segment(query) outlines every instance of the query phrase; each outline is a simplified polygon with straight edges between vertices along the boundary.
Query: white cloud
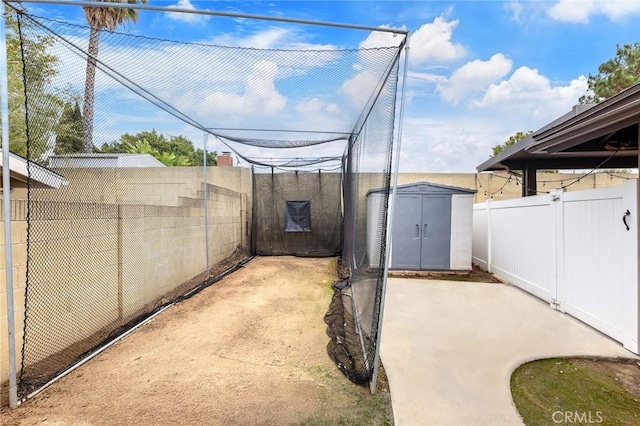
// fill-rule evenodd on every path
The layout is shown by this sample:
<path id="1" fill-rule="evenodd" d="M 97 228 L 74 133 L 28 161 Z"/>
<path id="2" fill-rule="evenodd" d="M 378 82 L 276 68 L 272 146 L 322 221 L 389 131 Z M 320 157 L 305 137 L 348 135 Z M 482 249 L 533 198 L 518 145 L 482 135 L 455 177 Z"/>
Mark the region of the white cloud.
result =
<path id="1" fill-rule="evenodd" d="M 229 92 L 210 92 L 203 100 L 200 106 L 200 115 L 210 114 L 221 115 L 265 116 L 273 115 L 286 107 L 287 99 L 278 92 L 274 84 L 278 69 L 275 63 L 268 61 L 260 61 L 253 65 L 252 72 L 246 77 L 244 93 L 240 94 Z"/>
<path id="2" fill-rule="evenodd" d="M 410 60 L 412 64 L 420 65 L 429 62 L 448 62 L 460 59 L 466 55 L 466 48 L 462 45 L 451 41 L 453 31 L 459 22 L 458 20 L 448 21 L 443 17 L 436 17 L 432 23 L 423 24 L 411 37 L 411 53 Z"/>
<path id="3" fill-rule="evenodd" d="M 359 58 L 358 52 L 341 52 L 334 45 L 309 43 L 303 35 L 274 31 L 270 28 L 265 32 L 248 34 L 236 38 L 236 44 L 247 45 L 247 38 L 263 41 L 263 46 L 276 45 L 283 48 L 268 51 L 252 49 L 232 49 L 200 44 L 172 43 L 140 40 L 136 45 L 116 45 L 106 36 L 101 42 L 99 59 L 159 99 L 206 127 L 288 129 L 312 129 L 349 132 L 360 111 L 352 107 L 342 93 L 336 93 L 342 82 L 354 75 L 348 66 Z M 96 76 L 96 142 L 111 142 L 116 135 L 154 127 L 158 129 L 174 128 L 177 120 L 107 76 L 99 70 Z M 56 42 L 55 50 L 60 59 L 61 68 L 52 85 L 63 88 L 70 83 L 72 89 L 81 94 L 84 86 L 86 60 L 72 51 L 62 42 Z M 66 38 L 85 51 L 88 37 L 70 36 Z M 127 111 L 128 120 L 114 120 L 115 113 Z M 254 132 L 245 137 L 276 137 L 276 133 L 258 134 Z M 312 102 L 304 106 L 305 101 L 314 98 L 321 100 L 322 104 Z M 316 73 L 313 79 L 302 77 L 311 73 Z M 292 134 L 284 134 L 277 137 L 292 138 Z M 368 86 L 367 91 L 371 92 L 375 86 Z M 163 118 L 154 119 L 154 113 Z M 308 135 L 312 140 L 317 135 Z M 313 112 L 314 106 L 320 112 Z"/>
<path id="4" fill-rule="evenodd" d="M 498 79 L 505 76 L 511 69 L 512 65 L 512 61 L 500 53 L 493 55 L 488 61 L 476 60 L 470 61 L 459 68 L 445 81 L 438 83 L 437 90 L 443 99 L 451 103 L 456 104 L 466 97 L 468 97 L 475 92 L 486 89 L 492 83 Z"/>
<path id="5" fill-rule="evenodd" d="M 481 100 L 475 101 L 472 105 L 478 108 L 489 108 L 493 111 L 508 111 L 513 115 L 528 115 L 539 127 L 567 112 L 577 103 L 578 98 L 587 91 L 587 79 L 583 76 L 574 79 L 566 85 L 553 86 L 548 78 L 540 74 L 538 70 L 524 66 L 517 69 L 508 79 L 492 85 L 488 88 Z"/>
<path id="6" fill-rule="evenodd" d="M 381 64 L 389 63 L 398 50 L 388 50 L 378 52 L 372 51 L 360 51 L 358 54 L 358 61 L 352 64 L 351 68 L 358 73 L 343 82 L 340 92 L 347 97 L 356 108 L 362 110 L 379 84 L 386 69 L 381 68 Z M 405 35 L 377 31 L 373 31 L 358 45 L 362 49 L 369 49 L 385 47 L 397 47 L 405 39 Z M 382 28 L 389 28 L 391 27 L 383 25 Z"/>
<path id="7" fill-rule="evenodd" d="M 400 42 L 404 39 L 404 35 L 399 35 L 387 32 L 376 31 L 372 31 L 359 45 L 360 48 L 373 48 L 395 46 L 399 46 Z M 381 28 L 392 28 L 387 25 L 382 25 Z M 401 29 L 405 29 L 404 25 Z"/>
<path id="8" fill-rule="evenodd" d="M 184 22 L 191 24 L 208 22 L 210 16 L 199 14 L 191 13 L 169 12 L 165 12 L 168 18 Z M 178 0 L 177 4 L 167 6 L 170 8 L 183 9 L 192 10 L 196 10 L 195 6 L 188 0 Z"/>
<path id="9" fill-rule="evenodd" d="M 442 83 L 447 81 L 447 77 L 441 75 L 429 73 L 410 71 L 408 71 L 407 76 L 408 78 L 421 81 L 427 83 Z"/>
<path id="10" fill-rule="evenodd" d="M 305 99 L 298 102 L 295 108 L 296 112 L 300 113 L 304 115 L 313 116 L 317 117 L 319 113 L 320 114 L 327 113 L 334 114 L 338 114 L 340 111 L 338 105 L 334 103 L 328 103 L 321 99 L 317 98 L 312 98 L 310 99 Z"/>
<path id="11" fill-rule="evenodd" d="M 352 102 L 355 105 L 363 107 L 369 99 L 380 78 L 378 74 L 371 71 L 362 71 L 344 82 L 341 88 L 341 92 L 347 96 Z"/>
<path id="12" fill-rule="evenodd" d="M 627 16 L 635 14 L 640 14 L 640 1 L 636 0 L 625 0 L 623 1 L 620 0 L 616 1 L 597 1 L 596 3 L 600 5 L 601 14 L 602 13 L 614 21 L 618 21 L 626 18 Z"/>
<path id="13" fill-rule="evenodd" d="M 212 39 L 212 43 L 219 45 L 226 46 L 243 47 L 261 49 L 271 49 L 281 47 L 291 39 L 291 33 L 288 29 L 272 27 L 243 38 L 236 35 L 238 34 L 223 34 Z"/>
<path id="14" fill-rule="evenodd" d="M 491 147 L 502 143 L 512 134 L 518 131 L 536 130 L 568 112 L 587 89 L 587 80 L 583 75 L 565 83 L 555 83 L 535 69 L 523 66 L 510 73 L 511 61 L 499 54 L 493 56 L 494 66 L 487 65 L 492 61 L 472 61 L 458 69 L 446 82 L 437 83 L 445 92 L 440 94 L 454 99 L 465 100 L 463 105 L 443 111 L 432 108 L 418 115 L 419 107 L 415 105 L 404 121 L 401 160 L 401 172 L 473 172 L 476 166 L 487 160 L 491 152 Z M 436 80 L 427 74 L 426 80 Z"/>
<path id="15" fill-rule="evenodd" d="M 523 10 L 523 6 L 522 5 L 519 1 L 515 0 L 512 0 L 507 3 L 504 4 L 504 8 L 510 12 L 512 16 L 512 20 L 518 23 L 522 22 L 521 21 L 521 15 Z"/>
<path id="16" fill-rule="evenodd" d="M 402 146 L 400 157 L 400 172 L 474 172 L 476 166 L 487 160 L 491 151 L 490 147 L 504 141 L 503 132 L 500 125 L 496 121 L 486 120 L 466 113 L 460 116 L 434 118 L 422 116 L 405 117 Z"/>
<path id="17" fill-rule="evenodd" d="M 640 14 L 640 1 L 636 0 L 561 0 L 546 11 L 548 16 L 555 20 L 576 23 L 587 23 L 592 15 L 604 15 L 613 21 L 618 21 L 634 14 Z"/>

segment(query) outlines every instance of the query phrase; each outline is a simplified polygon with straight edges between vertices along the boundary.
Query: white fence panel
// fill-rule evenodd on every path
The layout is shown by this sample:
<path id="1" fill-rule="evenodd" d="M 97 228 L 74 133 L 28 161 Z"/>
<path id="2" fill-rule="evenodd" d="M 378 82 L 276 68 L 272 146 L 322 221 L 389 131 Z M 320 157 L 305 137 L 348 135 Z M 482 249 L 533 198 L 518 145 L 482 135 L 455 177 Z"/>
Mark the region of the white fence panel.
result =
<path id="1" fill-rule="evenodd" d="M 564 278 L 561 287 L 563 295 L 561 302 L 564 311 L 578 318 L 617 340 L 624 342 L 638 328 L 627 322 L 628 312 L 637 306 L 637 296 L 632 298 L 627 293 L 629 288 L 635 288 L 637 293 L 637 279 L 628 280 L 627 273 L 622 266 L 637 263 L 637 252 L 630 247 L 631 240 L 637 240 L 637 233 L 635 223 L 632 231 L 627 231 L 622 219 L 626 209 L 635 210 L 635 196 L 632 200 L 623 198 L 623 186 L 606 189 L 576 192 L 564 194 Z M 626 219 L 630 226 L 632 218 Z"/>
<path id="2" fill-rule="evenodd" d="M 550 301 L 555 298 L 555 229 L 547 225 L 553 221 L 554 210 L 548 195 L 496 202 L 489 202 L 490 208 L 487 219 L 490 224 L 486 237 L 491 243 L 491 247 L 485 250 L 491 262 L 488 270 L 530 293 L 546 301 Z M 474 247 L 481 246 L 486 243 L 474 242 Z M 482 208 L 486 204 L 480 204 L 474 215 Z M 479 230 L 477 237 L 481 237 Z"/>
<path id="3" fill-rule="evenodd" d="M 528 292 L 546 301 L 624 344 L 626 348 L 636 353 L 640 353 L 639 340 L 638 241 L 637 180 L 630 180 L 620 187 L 565 193 L 559 191 L 548 195 L 474 205 L 473 256 L 474 262 Z M 630 229 L 626 229 L 622 219 L 628 209 L 631 213 L 626 219 Z"/>

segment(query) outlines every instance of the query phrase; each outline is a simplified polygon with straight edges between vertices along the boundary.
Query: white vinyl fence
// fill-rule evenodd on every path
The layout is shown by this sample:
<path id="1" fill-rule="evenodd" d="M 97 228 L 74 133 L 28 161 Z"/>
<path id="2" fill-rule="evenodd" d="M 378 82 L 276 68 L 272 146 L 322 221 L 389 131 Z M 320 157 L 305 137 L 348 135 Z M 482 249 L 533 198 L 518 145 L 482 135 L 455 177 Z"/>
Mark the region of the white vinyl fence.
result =
<path id="1" fill-rule="evenodd" d="M 570 314 L 623 344 L 630 351 L 639 354 L 639 306 L 638 279 L 637 180 L 629 180 L 619 187 L 570 192 L 554 191 L 550 194 L 495 202 L 491 201 L 474 205 L 473 220 L 473 259 L 474 263 L 547 302 L 554 308 Z"/>

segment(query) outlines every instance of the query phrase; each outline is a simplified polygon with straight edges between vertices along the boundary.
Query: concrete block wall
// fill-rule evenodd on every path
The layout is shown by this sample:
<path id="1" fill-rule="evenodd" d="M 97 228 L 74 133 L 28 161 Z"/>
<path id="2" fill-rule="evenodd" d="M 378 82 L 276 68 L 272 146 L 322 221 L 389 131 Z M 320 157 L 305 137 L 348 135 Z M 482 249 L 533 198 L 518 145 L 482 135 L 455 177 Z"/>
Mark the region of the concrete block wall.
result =
<path id="1" fill-rule="evenodd" d="M 24 307 L 27 249 L 26 199 L 11 202 L 11 215 L 13 267 L 12 271 L 13 275 L 14 310 L 16 349 L 15 353 L 16 359 L 20 361 L 21 351 L 21 344 L 23 337 Z M 7 297 L 4 230 L 4 206 L 0 202 L 0 327 L 0 404 L 7 405 L 8 401 L 7 385 L 9 374 L 8 327 L 7 318 Z"/>
<path id="2" fill-rule="evenodd" d="M 33 260 L 29 269 L 30 305 L 35 308 L 29 311 L 28 334 L 31 343 L 29 352 L 25 354 L 25 363 L 33 364 L 93 335 L 97 332 L 117 322 L 118 290 L 116 285 L 118 277 L 118 206 L 110 204 L 60 203 L 33 201 L 31 214 L 33 219 L 30 225 L 30 255 Z"/>
<path id="3" fill-rule="evenodd" d="M 400 173 L 398 179 L 398 184 L 405 184 L 423 181 L 476 190 L 477 192 L 474 198 L 474 203 L 484 202 L 491 197 L 495 200 L 509 199 L 521 197 L 522 189 L 521 185 L 513 177 L 509 182 L 509 174 L 504 172 L 486 173 Z M 587 176 L 583 173 L 553 173 L 537 172 L 537 191 L 549 191 L 570 184 L 565 190 L 572 191 L 619 186 L 627 179 L 636 179 L 639 175 L 632 173 L 616 173 L 612 175 L 605 173 L 594 173 Z"/>
<path id="4" fill-rule="evenodd" d="M 209 262 L 211 267 L 234 254 L 238 248 L 248 248 L 251 213 L 251 174 L 249 169 L 229 167 L 224 169 L 208 168 L 207 187 L 203 185 L 202 168 L 130 169 L 115 170 L 87 169 L 66 170 L 67 184 L 58 190 L 39 188 L 32 204 L 30 237 L 31 256 L 38 259 L 31 264 L 30 281 L 34 288 L 55 287 L 55 294 L 34 294 L 29 303 L 46 303 L 46 309 L 32 309 L 29 325 L 33 332 L 30 336 L 41 336 L 47 340 L 34 351 L 30 351 L 26 362 L 33 364 L 83 340 L 88 341 L 105 330 L 124 323 L 147 310 L 165 295 L 205 271 L 204 189 L 207 193 L 209 224 Z M 12 191 L 12 218 L 17 367 L 20 368 L 23 336 L 27 249 L 26 192 L 16 194 Z M 0 403 L 7 405 L 8 357 L 6 291 L 4 265 L 4 245 L 2 240 L 0 266 Z M 73 332 L 69 334 L 69 328 L 61 324 L 73 324 Z"/>

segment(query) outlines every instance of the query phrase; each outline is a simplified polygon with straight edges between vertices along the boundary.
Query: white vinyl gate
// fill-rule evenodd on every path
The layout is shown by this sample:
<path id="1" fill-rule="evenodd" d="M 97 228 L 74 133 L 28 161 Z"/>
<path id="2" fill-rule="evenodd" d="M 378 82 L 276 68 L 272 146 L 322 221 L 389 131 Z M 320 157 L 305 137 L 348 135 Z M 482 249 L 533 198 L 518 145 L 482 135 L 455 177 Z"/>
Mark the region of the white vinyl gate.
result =
<path id="1" fill-rule="evenodd" d="M 637 180 L 629 180 L 619 187 L 570 192 L 554 191 L 550 194 L 502 201 L 491 201 L 474 205 L 473 220 L 473 259 L 475 263 L 526 291 L 550 303 L 552 307 L 570 314 L 623 344 L 628 350 L 640 354 L 638 325 L 639 317 L 637 226 Z"/>

